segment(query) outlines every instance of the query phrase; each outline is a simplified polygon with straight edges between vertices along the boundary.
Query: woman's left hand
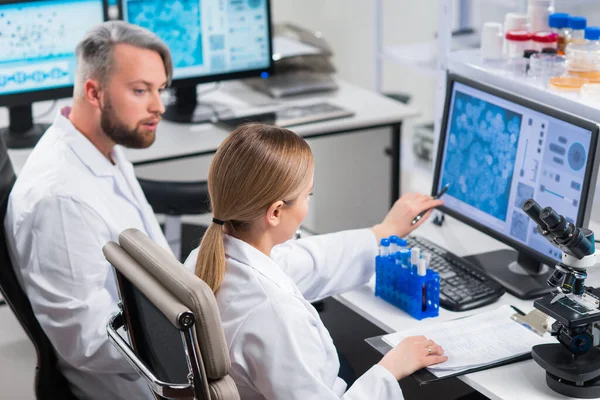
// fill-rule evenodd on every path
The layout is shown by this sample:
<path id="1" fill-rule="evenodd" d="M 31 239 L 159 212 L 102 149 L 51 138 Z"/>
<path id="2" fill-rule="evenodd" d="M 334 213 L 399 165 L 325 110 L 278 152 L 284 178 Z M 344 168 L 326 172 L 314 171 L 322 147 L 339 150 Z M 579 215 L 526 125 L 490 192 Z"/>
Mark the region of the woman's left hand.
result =
<path id="1" fill-rule="evenodd" d="M 442 200 L 435 200 L 430 196 L 417 193 L 409 193 L 400 197 L 394 204 L 384 219 L 380 224 L 375 225 L 372 229 L 377 238 L 378 242 L 383 238 L 395 235 L 401 237 L 405 237 L 427 220 L 434 208 L 444 205 Z M 412 225 L 413 219 L 420 213 L 426 210 L 430 210 L 414 225 Z"/>

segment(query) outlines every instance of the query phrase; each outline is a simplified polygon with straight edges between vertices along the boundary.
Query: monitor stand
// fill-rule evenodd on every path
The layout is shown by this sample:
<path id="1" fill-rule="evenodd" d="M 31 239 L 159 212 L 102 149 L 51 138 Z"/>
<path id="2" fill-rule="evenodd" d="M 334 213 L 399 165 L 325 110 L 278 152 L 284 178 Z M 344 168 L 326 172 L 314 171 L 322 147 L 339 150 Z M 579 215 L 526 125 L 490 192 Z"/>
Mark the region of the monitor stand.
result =
<path id="1" fill-rule="evenodd" d="M 32 108 L 31 104 L 17 106 L 9 107 L 9 126 L 4 128 L 0 128 L 0 135 L 8 149 L 20 149 L 33 148 L 51 124 L 33 124 Z"/>
<path id="2" fill-rule="evenodd" d="M 195 84 L 191 86 L 179 87 L 174 88 L 175 94 L 175 100 L 173 104 L 167 105 L 163 117 L 166 120 L 179 123 L 199 123 L 216 122 L 224 113 L 231 114 L 230 107 L 220 103 L 203 101 L 198 103 L 198 97 Z"/>
<path id="3" fill-rule="evenodd" d="M 546 282 L 554 270 L 554 266 L 550 267 L 544 264 L 541 264 L 533 258 L 517 252 L 513 250 L 500 250 L 471 256 L 463 257 L 470 262 L 478 266 L 483 270 L 491 277 L 503 286 L 508 292 L 521 299 L 531 299 L 538 298 L 552 291 L 552 289 Z"/>

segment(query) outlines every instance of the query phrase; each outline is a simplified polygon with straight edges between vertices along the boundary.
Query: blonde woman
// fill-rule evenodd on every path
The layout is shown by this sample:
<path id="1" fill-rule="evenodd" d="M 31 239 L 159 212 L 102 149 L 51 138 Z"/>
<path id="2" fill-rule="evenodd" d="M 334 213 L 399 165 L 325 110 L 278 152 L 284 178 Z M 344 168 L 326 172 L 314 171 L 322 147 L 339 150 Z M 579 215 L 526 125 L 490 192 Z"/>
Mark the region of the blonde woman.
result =
<path id="1" fill-rule="evenodd" d="M 206 232 L 198 249 L 191 254 L 186 263 L 190 268 L 194 262 L 196 275 L 205 280 L 215 293 L 232 362 L 232 375 L 243 399 L 397 399 L 403 396 L 397 381 L 423 367 L 445 361 L 441 347 L 421 336 L 406 339 L 356 381 L 346 393 L 346 382 L 338 377 L 339 360 L 331 338 L 310 301 L 321 299 L 368 282 L 374 272 L 374 262 L 380 238 L 392 235 L 405 236 L 428 217 L 411 227 L 411 220 L 422 211 L 438 206 L 443 203 L 424 195 L 410 194 L 399 199 L 382 222 L 369 229 L 347 231 L 290 241 L 306 215 L 313 186 L 313 157 L 309 145 L 299 136 L 288 130 L 266 125 L 254 124 L 239 127 L 220 146 L 210 167 L 208 179 L 213 221 Z"/>

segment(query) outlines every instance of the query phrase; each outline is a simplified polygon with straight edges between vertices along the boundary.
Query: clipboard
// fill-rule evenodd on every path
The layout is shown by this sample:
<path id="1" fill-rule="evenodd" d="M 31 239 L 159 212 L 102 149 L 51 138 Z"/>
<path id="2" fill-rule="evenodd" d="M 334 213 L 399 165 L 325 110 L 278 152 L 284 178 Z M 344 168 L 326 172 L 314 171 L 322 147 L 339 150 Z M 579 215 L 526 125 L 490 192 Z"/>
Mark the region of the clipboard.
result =
<path id="1" fill-rule="evenodd" d="M 393 348 L 388 342 L 397 343 L 405 337 L 417 334 L 423 334 L 437 341 L 445 347 L 449 356 L 454 352 L 454 362 L 454 366 L 448 365 L 448 369 L 438 369 L 437 375 L 429 369 L 425 368 L 414 373 L 413 376 L 421 385 L 463 375 L 527 360 L 532 358 L 531 349 L 534 345 L 557 340 L 544 334 L 547 330 L 547 316 L 536 309 L 526 315 L 515 307 L 505 305 L 495 310 L 442 322 L 434 328 L 430 325 L 420 328 L 416 326 L 398 332 L 365 339 L 366 342 L 383 355 Z M 475 332 L 487 339 L 501 349 L 496 360 L 488 354 L 479 359 L 477 351 L 470 346 L 473 339 L 475 344 L 482 341 L 476 336 L 470 335 L 464 336 L 465 332 L 474 333 L 471 327 L 472 323 L 480 328 L 475 328 Z M 464 368 L 460 368 L 460 360 L 466 363 Z M 511 349 L 507 352 L 515 351 L 512 355 L 507 353 L 504 349 Z M 467 353 L 462 353 L 466 347 L 470 349 Z M 483 343 L 484 349 L 489 347 Z M 481 363 L 472 363 L 474 361 L 481 361 Z M 524 337 L 522 332 L 528 332 Z M 511 315 L 511 311 L 518 311 Z M 514 328 L 519 325 L 523 328 Z M 437 340 L 435 335 L 440 335 Z M 448 339 L 452 345 L 448 345 Z M 471 368 L 467 362 L 471 362 Z"/>
<path id="2" fill-rule="evenodd" d="M 423 385 L 439 381 L 489 369 L 527 360 L 532 359 L 531 353 L 527 353 L 527 354 L 516 356 L 512 358 L 466 370 L 462 370 L 452 374 L 439 377 L 436 376 L 425 368 L 422 369 L 412 374 L 412 377 L 416 379 L 419 385 Z M 383 340 L 383 335 L 365 339 L 366 342 L 383 355 L 384 355 L 393 348 L 388 343 Z"/>

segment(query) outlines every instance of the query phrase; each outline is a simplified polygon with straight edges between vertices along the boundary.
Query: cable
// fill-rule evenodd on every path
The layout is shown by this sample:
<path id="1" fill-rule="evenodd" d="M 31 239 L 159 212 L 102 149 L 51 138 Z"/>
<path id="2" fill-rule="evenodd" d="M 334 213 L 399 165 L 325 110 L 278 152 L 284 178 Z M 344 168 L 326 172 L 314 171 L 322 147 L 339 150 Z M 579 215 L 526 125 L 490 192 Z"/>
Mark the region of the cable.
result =
<path id="1" fill-rule="evenodd" d="M 55 108 L 58 101 L 56 100 L 54 100 L 48 110 L 38 115 L 33 116 L 34 119 L 42 118 L 46 116 L 52 112 Z"/>

